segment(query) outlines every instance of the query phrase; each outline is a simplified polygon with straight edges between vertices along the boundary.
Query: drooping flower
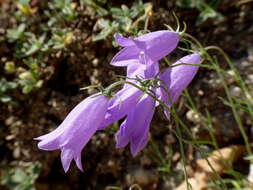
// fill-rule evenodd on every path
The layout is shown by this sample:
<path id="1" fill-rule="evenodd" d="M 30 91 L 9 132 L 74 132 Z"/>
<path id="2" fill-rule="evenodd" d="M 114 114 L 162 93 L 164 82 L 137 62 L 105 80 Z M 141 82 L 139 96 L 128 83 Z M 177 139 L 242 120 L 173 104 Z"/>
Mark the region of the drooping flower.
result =
<path id="1" fill-rule="evenodd" d="M 160 97 L 163 102 L 169 106 L 176 102 L 178 98 L 186 87 L 188 86 L 196 74 L 199 68 L 197 65 L 201 63 L 201 58 L 199 54 L 198 53 L 194 53 L 183 57 L 176 62 L 169 68 L 164 71 L 159 77 L 163 82 L 162 86 L 158 91 Z M 169 119 L 169 115 L 166 109 L 165 114 Z M 189 64 L 196 64 L 196 66 L 192 65 L 186 65 Z"/>
<path id="2" fill-rule="evenodd" d="M 120 129 L 116 134 L 115 139 L 116 137 L 116 146 L 117 148 L 121 148 L 125 147 L 129 142 L 130 144 L 131 155 L 135 156 L 141 150 L 145 147 L 148 141 L 148 136 L 149 128 L 155 109 L 155 100 L 151 97 L 149 95 L 145 94 L 130 111 L 127 115 L 127 116 L 123 123 L 121 124 Z"/>
<path id="3" fill-rule="evenodd" d="M 48 134 L 35 138 L 35 140 L 39 140 L 38 147 L 43 150 L 52 150 L 61 149 L 61 161 L 65 172 L 67 172 L 69 168 L 71 161 L 74 159 L 78 168 L 83 171 L 81 160 L 81 152 L 83 148 L 98 129 L 104 119 L 108 105 L 109 100 L 107 97 L 100 95 L 94 95 L 87 98 L 81 102 L 69 113 L 65 119 L 57 129 Z"/>
<path id="4" fill-rule="evenodd" d="M 165 30 L 153 32 L 146 34 L 142 35 L 137 38 L 127 38 L 123 37 L 119 34 L 115 35 L 116 42 L 121 46 L 124 47 L 122 50 L 115 55 L 110 64 L 117 66 L 127 66 L 136 64 L 138 65 L 142 64 L 142 65 L 147 67 L 158 63 L 159 60 L 166 56 L 175 49 L 179 41 L 180 37 L 178 33 Z M 148 72 L 146 77 L 151 77 L 147 75 L 153 74 Z M 151 69 L 146 71 L 152 71 Z"/>

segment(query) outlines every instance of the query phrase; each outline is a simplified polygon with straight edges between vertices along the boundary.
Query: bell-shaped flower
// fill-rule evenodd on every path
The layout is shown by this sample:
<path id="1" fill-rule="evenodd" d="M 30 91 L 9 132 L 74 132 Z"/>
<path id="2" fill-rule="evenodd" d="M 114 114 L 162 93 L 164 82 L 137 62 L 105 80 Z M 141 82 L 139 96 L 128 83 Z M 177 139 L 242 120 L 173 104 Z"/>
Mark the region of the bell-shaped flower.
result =
<path id="1" fill-rule="evenodd" d="M 65 119 L 57 129 L 48 134 L 39 137 L 34 140 L 39 140 L 38 147 L 43 150 L 52 150 L 61 149 L 61 161 L 65 172 L 67 172 L 72 160 L 74 159 L 78 168 L 82 170 L 81 156 L 81 152 L 84 147 L 97 130 L 103 121 L 107 110 L 108 106 L 109 99 L 105 96 L 96 94 L 87 98 L 81 102 L 69 113 Z"/>
<path id="2" fill-rule="evenodd" d="M 163 73 L 159 75 L 159 79 L 163 81 L 161 85 L 162 86 L 158 91 L 158 93 L 162 101 L 169 106 L 176 102 L 178 98 L 183 91 L 190 83 L 193 79 L 199 69 L 198 64 L 200 64 L 201 60 L 201 58 L 199 54 L 195 53 L 183 57 L 173 64 L 170 68 L 166 69 Z M 165 111 L 166 116 L 169 117 L 169 112 Z M 192 64 L 196 64 L 196 66 L 192 65 Z M 187 64 L 191 64 L 191 65 L 187 65 Z"/>
<path id="3" fill-rule="evenodd" d="M 126 116 L 125 121 L 121 124 L 120 129 L 117 133 L 116 136 L 117 148 L 122 148 L 126 146 L 130 141 L 131 147 L 131 152 L 134 157 L 138 152 L 144 148 L 148 141 L 148 135 L 150 123 L 152 119 L 155 109 L 155 100 L 137 88 L 130 86 L 126 87 L 128 88 L 124 88 L 118 92 L 110 102 L 104 121 L 99 128 L 100 130 L 117 121 L 125 117 Z"/>
<path id="4" fill-rule="evenodd" d="M 166 30 L 162 30 L 160 31 L 153 32 L 146 34 L 142 35 L 136 38 L 126 38 L 118 34 L 115 35 L 116 42 L 121 46 L 124 47 L 122 50 L 115 55 L 110 64 L 117 66 L 127 66 L 135 64 L 141 64 L 146 66 L 152 64 L 156 64 L 161 59 L 166 56 L 176 48 L 179 41 L 180 37 L 179 33 L 173 32 Z"/>
<path id="5" fill-rule="evenodd" d="M 148 138 L 149 128 L 155 109 L 155 100 L 148 95 L 146 94 L 137 102 L 139 103 L 135 104 L 127 115 L 126 119 L 124 121 L 121 125 L 119 130 L 116 134 L 116 146 L 117 148 L 121 148 L 125 147 L 129 142 L 130 144 L 131 155 L 135 156 L 141 150 L 145 147 L 148 141 Z"/>

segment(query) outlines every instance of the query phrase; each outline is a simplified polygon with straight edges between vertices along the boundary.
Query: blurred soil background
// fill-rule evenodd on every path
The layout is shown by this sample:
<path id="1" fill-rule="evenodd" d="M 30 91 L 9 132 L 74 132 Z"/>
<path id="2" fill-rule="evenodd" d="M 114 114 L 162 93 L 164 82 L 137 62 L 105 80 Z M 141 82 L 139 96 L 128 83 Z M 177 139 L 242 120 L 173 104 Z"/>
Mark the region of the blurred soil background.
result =
<path id="1" fill-rule="evenodd" d="M 103 0 L 15 0 L 0 0 L 0 162 L 1 190 L 70 190 L 89 189 L 93 190 L 106 189 L 143 189 L 165 190 L 174 189 L 184 181 L 183 168 L 177 138 L 170 131 L 174 126 L 173 117 L 170 123 L 162 114 L 162 110 L 158 109 L 152 122 L 149 142 L 146 148 L 134 158 L 130 155 L 129 148 L 115 150 L 114 135 L 117 129 L 117 124 L 97 133 L 84 149 L 82 158 L 85 172 L 81 173 L 73 164 L 69 172 L 65 175 L 60 162 L 59 151 L 47 152 L 37 149 L 37 142 L 32 139 L 56 128 L 75 105 L 89 95 L 97 91 L 93 90 L 82 91 L 78 89 L 93 84 L 100 84 L 107 86 L 118 79 L 116 75 L 125 74 L 124 68 L 116 68 L 109 65 L 111 59 L 119 49 L 113 40 L 113 34 L 119 32 L 127 36 L 136 36 L 147 24 L 150 31 L 165 29 L 164 23 L 176 27 L 176 23 L 172 13 L 175 12 L 181 22 L 187 22 L 187 32 L 196 37 L 204 46 L 217 45 L 227 52 L 251 93 L 253 88 L 253 2 L 249 0 L 157 0 L 149 1 Z M 244 147 L 243 139 L 230 107 L 224 104 L 222 100 L 226 95 L 221 81 L 215 72 L 202 67 L 187 91 L 201 114 L 208 110 L 211 116 L 212 130 L 219 148 L 234 146 Z M 202 116 L 186 106 L 187 98 L 183 95 L 176 105 L 178 114 L 195 137 L 204 141 L 212 141 L 202 121 Z M 220 57 L 219 66 L 227 71 L 225 79 L 232 97 L 242 98 L 242 89 L 235 84 L 234 73 L 227 65 L 224 59 Z M 196 161 L 202 157 L 191 145 L 184 145 L 188 175 L 194 177 L 197 166 Z M 246 112 L 238 111 L 249 140 L 253 139 L 252 117 Z M 235 169 L 243 178 L 247 178 L 249 170 L 249 163 L 240 156 L 234 164 Z M 178 50 L 168 57 L 173 60 L 183 55 L 182 51 Z M 211 152 L 216 149 L 204 143 L 201 147 L 205 152 Z M 232 179 L 234 175 L 220 173 L 222 177 Z"/>

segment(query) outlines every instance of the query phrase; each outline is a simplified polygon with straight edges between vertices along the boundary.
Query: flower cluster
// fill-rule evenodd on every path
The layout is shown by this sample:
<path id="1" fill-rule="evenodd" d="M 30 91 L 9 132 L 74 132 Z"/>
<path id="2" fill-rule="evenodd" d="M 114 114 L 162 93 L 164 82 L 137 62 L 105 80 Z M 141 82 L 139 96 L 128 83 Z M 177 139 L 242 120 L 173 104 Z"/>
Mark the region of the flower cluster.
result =
<path id="1" fill-rule="evenodd" d="M 58 128 L 48 134 L 39 137 L 34 140 L 39 140 L 38 147 L 44 150 L 52 150 L 61 149 L 61 159 L 64 170 L 67 172 L 71 162 L 74 159 L 78 168 L 83 171 L 81 160 L 81 151 L 95 133 L 96 131 L 101 130 L 120 119 L 125 118 L 115 136 L 117 148 L 121 148 L 129 144 L 132 155 L 134 156 L 145 147 L 148 141 L 148 134 L 151 121 L 156 107 L 162 102 L 168 108 L 176 101 L 182 92 L 192 80 L 197 72 L 198 67 L 191 64 L 200 64 L 200 55 L 196 53 L 183 57 L 163 72 L 160 71 L 158 62 L 170 53 L 177 47 L 180 37 L 178 33 L 165 30 L 147 33 L 137 38 L 126 38 L 118 34 L 115 36 L 116 42 L 124 48 L 115 55 L 110 64 L 119 67 L 127 67 L 127 80 L 122 89 L 117 92 L 113 97 L 106 96 L 105 93 L 99 93 L 87 98 L 77 105 L 67 116 Z M 164 109 L 165 114 L 169 119 L 169 109 Z"/>

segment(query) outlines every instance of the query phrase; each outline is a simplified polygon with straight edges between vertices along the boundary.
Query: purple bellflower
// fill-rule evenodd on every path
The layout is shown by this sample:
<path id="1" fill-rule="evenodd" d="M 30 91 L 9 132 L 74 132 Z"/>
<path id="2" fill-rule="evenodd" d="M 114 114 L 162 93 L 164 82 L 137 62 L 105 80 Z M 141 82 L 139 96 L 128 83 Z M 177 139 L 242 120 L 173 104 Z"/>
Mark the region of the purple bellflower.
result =
<path id="1" fill-rule="evenodd" d="M 67 172 L 69 168 L 71 161 L 74 159 L 78 168 L 82 171 L 83 170 L 81 160 L 81 152 L 84 147 L 97 130 L 103 121 L 105 116 L 108 105 L 109 99 L 102 95 L 94 97 L 94 95 L 87 98 L 81 102 L 69 113 L 65 119 L 57 129 L 48 134 L 47 134 L 34 139 L 39 141 L 38 146 L 40 149 L 49 151 L 52 150 L 61 149 L 61 161 L 65 172 Z"/>
<path id="2" fill-rule="evenodd" d="M 141 67 L 147 67 L 144 71 L 147 78 L 151 78 L 154 72 L 156 72 L 158 67 L 158 61 L 169 54 L 176 48 L 179 41 L 180 37 L 179 33 L 173 32 L 166 30 L 162 30 L 160 31 L 153 32 L 146 34 L 142 35 L 136 38 L 126 38 L 120 35 L 121 34 L 116 34 L 115 37 L 117 43 L 124 48 L 114 56 L 110 64 L 116 66 L 129 66 L 137 64 Z M 148 67 L 151 67 L 150 70 Z"/>
<path id="3" fill-rule="evenodd" d="M 120 148 L 125 147 L 130 141 L 130 147 L 131 153 L 134 157 L 141 150 L 145 147 L 148 141 L 148 136 L 149 128 L 155 109 L 155 100 L 148 95 L 146 93 L 137 103 L 128 113 L 126 118 L 122 124 L 121 123 L 120 129 L 116 134 L 115 139 L 116 137 L 116 148 Z"/>
<path id="4" fill-rule="evenodd" d="M 201 58 L 199 54 L 195 53 L 183 57 L 176 62 L 169 68 L 164 71 L 159 77 L 163 82 L 162 87 L 158 90 L 158 94 L 160 94 L 160 99 L 166 104 L 170 107 L 173 103 L 175 103 L 180 95 L 183 91 L 190 83 L 196 74 L 198 70 L 199 66 L 187 65 L 188 64 L 196 64 L 196 65 L 200 64 L 201 60 Z M 167 110 L 165 110 L 165 114 L 169 119 L 169 114 Z"/>

